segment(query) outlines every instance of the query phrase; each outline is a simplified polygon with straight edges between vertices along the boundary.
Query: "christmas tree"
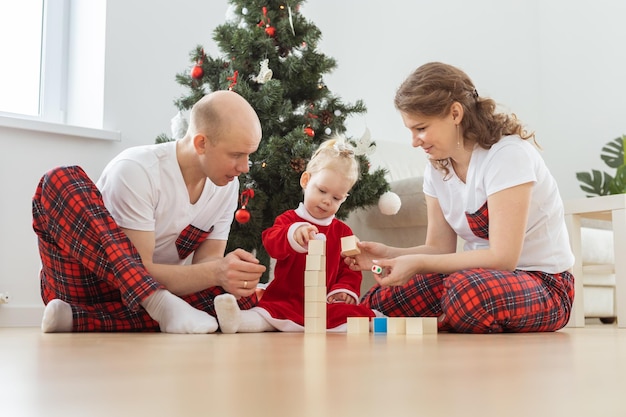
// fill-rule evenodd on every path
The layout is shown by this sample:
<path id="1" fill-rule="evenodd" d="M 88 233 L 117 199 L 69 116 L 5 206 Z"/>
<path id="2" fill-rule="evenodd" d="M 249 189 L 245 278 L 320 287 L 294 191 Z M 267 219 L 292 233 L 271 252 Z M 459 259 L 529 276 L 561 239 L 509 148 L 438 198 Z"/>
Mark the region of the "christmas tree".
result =
<path id="1" fill-rule="evenodd" d="M 260 261 L 267 266 L 270 260 L 261 242 L 261 232 L 272 225 L 276 217 L 283 212 L 297 207 L 303 197 L 299 180 L 309 158 L 320 143 L 334 135 L 341 135 L 355 146 L 361 173 L 359 180 L 337 214 L 337 218 L 344 219 L 354 209 L 375 204 L 389 188 L 382 169 L 370 171 L 368 156 L 375 148 L 368 135 L 355 139 L 346 135 L 345 121 L 350 115 L 363 113 L 367 110 L 361 99 L 353 104 L 345 103 L 330 91 L 324 83 L 323 76 L 336 68 L 336 61 L 316 50 L 321 37 L 321 31 L 299 12 L 303 1 L 281 0 L 231 0 L 226 22 L 214 29 L 213 38 L 222 52 L 222 57 L 210 57 L 199 44 L 190 54 L 191 68 L 176 75 L 176 81 L 187 88 L 190 93 L 174 101 L 180 116 L 208 92 L 231 89 L 247 99 L 256 111 L 262 124 L 263 135 L 258 151 L 251 155 L 250 173 L 240 176 L 240 208 L 236 213 L 228 243 L 228 251 L 239 248 L 255 252 Z M 172 133 L 176 137 L 158 136 L 157 142 L 173 140 L 183 136 L 185 127 L 184 118 L 178 120 L 180 134 Z"/>

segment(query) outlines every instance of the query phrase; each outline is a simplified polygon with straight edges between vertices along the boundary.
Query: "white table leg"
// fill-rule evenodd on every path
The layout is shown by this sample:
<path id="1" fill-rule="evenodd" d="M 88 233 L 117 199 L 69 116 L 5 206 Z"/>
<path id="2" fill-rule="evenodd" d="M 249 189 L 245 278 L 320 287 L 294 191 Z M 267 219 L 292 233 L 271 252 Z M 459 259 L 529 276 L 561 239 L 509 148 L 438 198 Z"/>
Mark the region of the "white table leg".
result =
<path id="1" fill-rule="evenodd" d="M 615 287 L 616 301 L 615 305 L 617 318 L 617 323 L 619 328 L 626 328 L 626 253 L 620 253 L 619 249 L 626 248 L 626 209 L 617 209 L 612 211 L 612 224 L 614 235 L 615 278 Z"/>

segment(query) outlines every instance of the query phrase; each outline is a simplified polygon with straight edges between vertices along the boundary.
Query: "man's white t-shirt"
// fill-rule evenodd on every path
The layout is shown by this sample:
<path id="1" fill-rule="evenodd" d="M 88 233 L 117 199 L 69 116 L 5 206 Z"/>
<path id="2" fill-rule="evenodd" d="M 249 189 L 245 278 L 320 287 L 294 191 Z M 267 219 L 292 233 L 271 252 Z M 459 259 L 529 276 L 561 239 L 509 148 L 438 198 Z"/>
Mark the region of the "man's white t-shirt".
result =
<path id="1" fill-rule="evenodd" d="M 489 196 L 501 190 L 529 182 L 533 183 L 526 234 L 517 269 L 553 273 L 560 273 L 572 267 L 574 260 L 570 247 L 568 234 L 564 219 L 563 206 L 556 182 L 549 171 L 537 149 L 532 144 L 518 136 L 508 136 L 503 138 L 489 149 L 476 146 L 472 154 L 465 183 L 459 180 L 451 165 L 449 178 L 444 180 L 443 172 L 436 170 L 432 164 L 428 164 L 424 177 L 424 194 L 437 198 L 442 209 L 444 217 L 457 234 L 466 241 L 465 250 L 483 249 L 489 247 L 489 241 L 475 236 L 469 227 L 466 215 L 474 213 L 484 205 Z"/>
<path id="2" fill-rule="evenodd" d="M 189 195 L 176 156 L 176 141 L 166 143 L 128 148 L 112 160 L 105 168 L 96 185 L 102 194 L 105 205 L 119 226 L 134 230 L 155 232 L 156 244 L 153 259 L 155 263 L 172 264 L 182 264 L 186 260 L 180 258 L 176 246 L 176 241 L 182 231 L 190 225 L 210 233 L 207 239 L 227 240 L 238 199 L 239 185 L 238 178 L 223 186 L 217 186 L 207 178 L 202 194 L 195 204 L 190 204 Z"/>

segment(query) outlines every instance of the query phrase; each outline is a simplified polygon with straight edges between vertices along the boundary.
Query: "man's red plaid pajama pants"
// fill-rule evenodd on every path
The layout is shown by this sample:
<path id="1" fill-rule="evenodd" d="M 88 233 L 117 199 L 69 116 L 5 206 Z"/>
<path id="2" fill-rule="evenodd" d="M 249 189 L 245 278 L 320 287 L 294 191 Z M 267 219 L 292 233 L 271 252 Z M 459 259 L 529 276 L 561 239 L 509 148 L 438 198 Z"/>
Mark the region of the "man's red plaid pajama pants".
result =
<path id="1" fill-rule="evenodd" d="M 439 329 L 467 333 L 521 332 L 555 331 L 565 326 L 569 320 L 574 294 L 574 278 L 571 273 L 550 274 L 539 271 L 506 271 L 479 269 L 469 269 L 447 275 L 441 274 L 416 274 L 403 286 L 383 287 L 376 285 L 363 296 L 361 302 L 368 307 L 379 311 L 388 316 L 411 317 L 441 317 Z M 488 212 L 486 203 L 478 212 L 467 216 L 470 227 L 477 236 L 488 238 Z"/>
<path id="2" fill-rule="evenodd" d="M 140 257 L 136 249 L 105 208 L 100 192 L 79 166 L 54 168 L 42 177 L 33 199 L 33 227 L 37 235 L 42 265 L 40 276 L 42 300 L 47 304 L 51 299 L 60 299 L 72 305 L 74 331 L 159 331 L 159 326 L 138 303 L 158 289 L 164 288 L 152 278 L 141 262 Z M 221 288 L 217 287 L 181 297 L 194 307 L 215 316 L 213 300 L 215 296 L 224 292 Z M 239 300 L 240 307 L 245 310 L 256 304 L 256 296 Z"/>

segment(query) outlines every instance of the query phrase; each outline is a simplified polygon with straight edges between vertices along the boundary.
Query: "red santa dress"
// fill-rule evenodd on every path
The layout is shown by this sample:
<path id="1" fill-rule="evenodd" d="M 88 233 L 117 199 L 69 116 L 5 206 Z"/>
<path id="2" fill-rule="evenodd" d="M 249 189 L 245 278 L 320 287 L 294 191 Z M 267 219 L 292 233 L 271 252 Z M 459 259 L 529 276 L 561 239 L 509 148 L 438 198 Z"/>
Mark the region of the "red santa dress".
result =
<path id="1" fill-rule="evenodd" d="M 276 260 L 273 279 L 266 288 L 260 301 L 253 309 L 259 313 L 279 331 L 304 332 L 304 275 L 306 263 L 307 249 L 299 245 L 293 238 L 293 230 L 304 224 L 315 224 L 320 234 L 326 235 L 326 284 L 328 296 L 338 292 L 349 293 L 358 303 L 362 276 L 361 271 L 353 271 L 345 264 L 341 255 L 341 237 L 354 235 L 349 226 L 332 216 L 325 219 L 315 219 L 309 214 L 302 203 L 296 210 L 290 210 L 277 217 L 273 226 L 265 230 L 262 234 L 263 243 L 269 255 Z M 345 325 L 348 317 L 375 317 L 375 312 L 369 308 L 358 304 L 330 303 L 327 307 L 327 329 L 333 331 L 345 331 Z"/>

